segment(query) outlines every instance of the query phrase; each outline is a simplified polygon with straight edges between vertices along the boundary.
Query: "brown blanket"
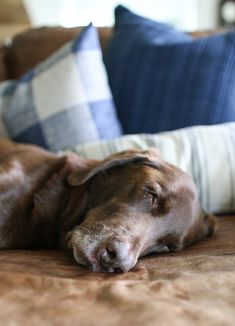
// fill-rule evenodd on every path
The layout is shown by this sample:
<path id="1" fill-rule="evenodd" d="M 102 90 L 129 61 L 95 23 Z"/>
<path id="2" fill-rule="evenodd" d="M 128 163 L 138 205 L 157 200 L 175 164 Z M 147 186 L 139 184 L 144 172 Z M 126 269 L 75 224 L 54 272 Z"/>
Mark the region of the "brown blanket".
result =
<path id="1" fill-rule="evenodd" d="M 81 267 L 77 266 L 70 254 L 58 251 L 0 251 L 0 325 L 123 325 L 172 325 L 176 326 L 193 325 L 235 325 L 235 217 L 221 217 L 219 229 L 215 237 L 206 239 L 200 243 L 179 253 L 163 254 L 142 259 L 134 269 L 126 274 L 108 274 L 91 272 Z"/>

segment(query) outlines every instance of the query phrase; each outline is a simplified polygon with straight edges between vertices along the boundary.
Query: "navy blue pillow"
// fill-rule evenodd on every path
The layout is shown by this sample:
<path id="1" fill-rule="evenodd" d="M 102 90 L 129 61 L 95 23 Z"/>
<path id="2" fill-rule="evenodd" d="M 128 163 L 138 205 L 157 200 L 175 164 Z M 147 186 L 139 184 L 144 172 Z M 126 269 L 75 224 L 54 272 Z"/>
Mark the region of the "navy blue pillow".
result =
<path id="1" fill-rule="evenodd" d="M 128 10 L 119 6 L 115 12 L 115 31 L 107 50 L 105 58 L 110 84 L 121 122 L 125 133 L 138 133 L 142 132 L 151 133 L 202 124 L 207 125 L 231 121 L 235 121 L 235 31 L 198 39 L 193 39 L 167 25 L 157 23 L 134 14 Z"/>

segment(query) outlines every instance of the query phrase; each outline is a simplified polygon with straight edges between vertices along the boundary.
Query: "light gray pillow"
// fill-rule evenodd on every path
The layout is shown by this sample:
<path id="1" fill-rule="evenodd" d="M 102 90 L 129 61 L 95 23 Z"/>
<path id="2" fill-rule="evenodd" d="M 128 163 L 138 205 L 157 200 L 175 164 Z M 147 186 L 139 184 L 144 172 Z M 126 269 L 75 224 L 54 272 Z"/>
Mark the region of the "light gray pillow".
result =
<path id="1" fill-rule="evenodd" d="M 226 123 L 224 124 L 209 126 L 199 126 L 186 128 L 175 131 L 151 135 L 147 134 L 122 136 L 114 140 L 102 141 L 89 144 L 80 145 L 73 149 L 76 153 L 87 158 L 102 159 L 111 154 L 120 151 L 132 148 L 137 149 L 145 149 L 152 146 L 160 149 L 163 158 L 169 162 L 179 167 L 192 175 L 199 191 L 200 200 L 203 207 L 210 212 L 219 213 L 229 213 L 235 211 L 235 123 Z"/>

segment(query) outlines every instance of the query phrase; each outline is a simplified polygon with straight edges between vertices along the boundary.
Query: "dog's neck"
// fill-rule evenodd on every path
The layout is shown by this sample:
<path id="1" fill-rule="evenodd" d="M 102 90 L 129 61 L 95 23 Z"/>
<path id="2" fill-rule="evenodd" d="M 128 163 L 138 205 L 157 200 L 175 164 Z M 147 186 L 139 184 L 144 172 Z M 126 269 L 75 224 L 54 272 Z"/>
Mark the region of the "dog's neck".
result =
<path id="1" fill-rule="evenodd" d="M 59 246 L 66 247 L 65 238 L 66 234 L 76 225 L 81 223 L 83 219 L 83 209 L 85 205 L 85 193 L 83 187 L 71 187 L 66 181 L 69 171 L 63 170 L 52 176 L 34 197 L 34 206 L 31 217 L 31 226 L 38 242 L 46 247 L 54 248 Z"/>
<path id="2" fill-rule="evenodd" d="M 30 177 L 25 173 L 21 176 L 15 168 L 12 173 L 6 174 L 7 182 L 1 184 L 0 201 L 0 248 L 20 248 L 24 249 L 29 248 L 57 248 L 65 234 L 66 230 L 70 231 L 74 224 L 79 224 L 79 218 L 85 190 L 70 186 L 66 181 L 67 177 L 71 171 L 66 155 L 65 157 L 52 157 L 51 162 L 35 166 L 34 171 L 26 172 L 31 173 Z M 16 182 L 17 187 L 11 187 Z M 11 177 L 11 184 L 9 185 L 9 180 Z"/>

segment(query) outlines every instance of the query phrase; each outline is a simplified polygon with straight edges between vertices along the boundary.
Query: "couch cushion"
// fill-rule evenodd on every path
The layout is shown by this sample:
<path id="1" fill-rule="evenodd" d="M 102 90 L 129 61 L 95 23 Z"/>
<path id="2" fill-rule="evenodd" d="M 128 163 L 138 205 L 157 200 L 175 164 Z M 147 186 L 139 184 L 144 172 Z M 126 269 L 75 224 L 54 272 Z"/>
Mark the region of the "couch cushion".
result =
<path id="1" fill-rule="evenodd" d="M 210 212 L 219 213 L 228 213 L 235 212 L 235 123 L 227 123 L 219 125 L 190 127 L 175 131 L 161 133 L 153 135 L 148 134 L 124 136 L 114 140 L 82 145 L 72 149 L 78 154 L 88 158 L 97 159 L 102 159 L 116 152 L 132 148 L 144 150 L 151 146 L 156 147 L 160 150 L 162 157 L 169 162 L 177 166 L 192 175 L 200 194 L 200 200 L 204 208 Z"/>
<path id="2" fill-rule="evenodd" d="M 1 325 L 60 325 L 119 326 L 138 325 L 150 326 L 157 325 L 192 326 L 233 326 L 235 321 L 235 302 L 234 298 L 235 288 L 235 229 L 234 216 L 220 217 L 219 229 L 214 236 L 207 238 L 193 246 L 177 253 L 163 253 L 140 259 L 135 267 L 126 274 L 96 273 L 76 264 L 69 252 L 50 250 L 0 250 L 0 276 L 1 288 L 0 297 Z"/>
<path id="3" fill-rule="evenodd" d="M 156 132 L 201 124 L 212 124 L 235 120 L 235 31 L 215 35 L 198 39 L 190 39 L 183 34 L 171 28 L 136 15 L 126 9 L 118 7 L 116 13 L 115 33 L 109 45 L 105 58 L 111 87 L 118 112 L 125 133 Z"/>
<path id="4" fill-rule="evenodd" d="M 34 143 L 54 151 L 60 150 L 76 144 L 99 139 L 111 138 L 120 135 L 121 131 L 116 115 L 104 68 L 96 30 L 93 26 L 89 26 L 73 41 L 68 43 L 41 64 L 29 71 L 17 81 L 4 83 L 0 88 L 0 108 L 6 133 L 16 141 Z"/>
<path id="5" fill-rule="evenodd" d="M 157 325 L 192 326 L 233 326 L 235 321 L 235 302 L 234 298 L 235 288 L 235 229 L 234 216 L 221 217 L 218 230 L 214 236 L 207 238 L 193 246 L 177 253 L 163 253 L 140 259 L 135 267 L 127 273 L 123 274 L 97 273 L 80 266 L 72 259 L 72 255 L 67 252 L 51 250 L 0 250 L 0 276 L 1 288 L 0 297 L 1 325 L 60 325 L 119 326 L 138 325 L 150 326 Z"/>

